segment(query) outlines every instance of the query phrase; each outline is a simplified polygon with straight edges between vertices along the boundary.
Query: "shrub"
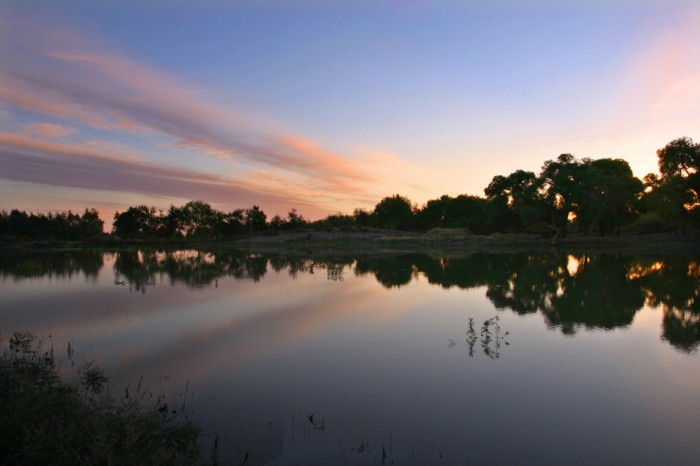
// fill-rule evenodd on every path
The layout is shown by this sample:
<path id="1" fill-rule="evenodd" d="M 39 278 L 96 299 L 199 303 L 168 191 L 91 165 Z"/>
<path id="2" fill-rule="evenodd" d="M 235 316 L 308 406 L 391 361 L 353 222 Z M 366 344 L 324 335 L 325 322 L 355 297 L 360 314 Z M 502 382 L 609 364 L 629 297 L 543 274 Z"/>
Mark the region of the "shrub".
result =
<path id="1" fill-rule="evenodd" d="M 155 406 L 146 407 L 143 396 L 127 397 L 118 401 L 108 396 L 105 389 L 107 380 L 102 370 L 90 363 L 79 367 L 80 386 L 73 386 L 62 382 L 54 360 L 53 349 L 43 351 L 32 334 L 15 332 L 0 357 L 0 404 L 2 411 L 0 418 L 0 464 L 50 464 L 59 465 L 90 464 L 191 464 L 199 462 L 200 449 L 198 443 L 200 428 L 189 420 L 179 421 L 160 397 Z"/>

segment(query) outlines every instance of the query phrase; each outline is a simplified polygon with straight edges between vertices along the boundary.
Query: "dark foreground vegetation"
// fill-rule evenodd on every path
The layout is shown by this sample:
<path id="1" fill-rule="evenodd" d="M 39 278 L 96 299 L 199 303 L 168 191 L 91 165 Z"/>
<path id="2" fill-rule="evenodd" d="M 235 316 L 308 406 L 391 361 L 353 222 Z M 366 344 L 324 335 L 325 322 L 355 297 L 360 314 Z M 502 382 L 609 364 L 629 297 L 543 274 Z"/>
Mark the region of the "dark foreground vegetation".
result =
<path id="1" fill-rule="evenodd" d="M 115 214 L 111 236 L 121 240 L 210 240 L 231 239 L 267 232 L 278 232 L 307 228 L 347 230 L 373 228 L 423 232 L 436 228 L 464 228 L 475 234 L 530 232 L 546 236 L 563 237 L 572 230 L 585 235 L 596 233 L 602 236 L 619 235 L 623 230 L 634 233 L 686 232 L 700 228 L 700 145 L 685 137 L 672 141 L 657 152 L 660 175 L 648 174 L 641 180 L 635 177 L 626 160 L 606 158 L 596 160 L 565 154 L 545 162 L 539 175 L 528 171 L 518 170 L 506 176 L 496 175 L 484 190 L 485 196 L 460 195 L 455 197 L 444 195 L 419 207 L 400 194 L 383 198 L 372 210 L 357 209 L 351 214 L 338 213 L 310 223 L 293 208 L 284 219 L 276 215 L 270 219 L 258 206 L 226 212 L 218 211 L 204 201 L 191 201 L 180 207 L 172 206 L 166 212 L 146 205 L 134 206 Z M 82 216 L 70 212 L 44 215 L 15 211 L 0 213 L 0 240 L 93 240 L 101 238 L 103 224 L 96 211 L 87 209 Z"/>
<path id="2" fill-rule="evenodd" d="M 148 407 L 150 391 L 138 390 L 134 393 L 125 392 L 124 399 L 115 400 L 107 395 L 107 379 L 102 371 L 89 363 L 78 368 L 79 382 L 74 386 L 62 382 L 54 357 L 53 348 L 42 348 L 32 334 L 16 332 L 10 339 L 7 348 L 3 343 L 0 370 L 0 464 L 6 465 L 147 464 L 187 465 L 199 463 L 200 449 L 198 443 L 201 429 L 189 420 L 179 420 L 161 397 Z"/>

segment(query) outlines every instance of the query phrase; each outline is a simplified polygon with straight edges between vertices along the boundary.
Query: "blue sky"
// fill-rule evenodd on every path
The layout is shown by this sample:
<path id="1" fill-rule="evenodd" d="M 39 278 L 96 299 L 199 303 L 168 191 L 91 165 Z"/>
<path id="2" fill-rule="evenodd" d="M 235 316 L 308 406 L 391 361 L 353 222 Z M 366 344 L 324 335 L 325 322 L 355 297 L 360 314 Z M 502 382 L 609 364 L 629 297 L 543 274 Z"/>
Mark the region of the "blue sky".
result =
<path id="1" fill-rule="evenodd" d="M 284 215 L 292 206 L 311 219 L 373 205 L 386 195 L 402 193 L 420 205 L 443 194 L 480 194 L 493 176 L 523 169 L 538 172 L 543 162 L 567 151 L 579 157 L 620 157 L 628 160 L 637 177 L 656 170 L 656 150 L 677 137 L 690 136 L 700 127 L 700 6 L 691 1 L 352 1 L 197 1 L 0 1 L 0 209 L 18 208 L 41 211 L 97 207 L 105 216 L 141 202 L 162 208 L 199 198 L 225 211 L 258 203 L 267 213 Z"/>

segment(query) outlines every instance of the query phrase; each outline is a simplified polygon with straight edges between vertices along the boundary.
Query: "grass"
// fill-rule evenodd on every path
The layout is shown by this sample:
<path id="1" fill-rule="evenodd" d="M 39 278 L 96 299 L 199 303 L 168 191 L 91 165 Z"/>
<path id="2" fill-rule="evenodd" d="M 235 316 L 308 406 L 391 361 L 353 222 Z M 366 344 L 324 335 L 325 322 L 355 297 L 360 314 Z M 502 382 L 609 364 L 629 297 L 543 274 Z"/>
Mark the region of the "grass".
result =
<path id="1" fill-rule="evenodd" d="M 0 465 L 50 465 L 101 464 L 105 465 L 150 464 L 186 465 L 202 463 L 199 441 L 201 430 L 194 422 L 179 419 L 161 398 L 149 406 L 145 390 L 117 401 L 109 396 L 106 389 L 108 380 L 102 370 L 90 363 L 80 366 L 78 370 L 79 381 L 74 385 L 64 383 L 55 362 L 53 348 L 44 350 L 33 334 L 15 332 L 9 341 L 9 345 L 1 344 L 0 367 Z"/>

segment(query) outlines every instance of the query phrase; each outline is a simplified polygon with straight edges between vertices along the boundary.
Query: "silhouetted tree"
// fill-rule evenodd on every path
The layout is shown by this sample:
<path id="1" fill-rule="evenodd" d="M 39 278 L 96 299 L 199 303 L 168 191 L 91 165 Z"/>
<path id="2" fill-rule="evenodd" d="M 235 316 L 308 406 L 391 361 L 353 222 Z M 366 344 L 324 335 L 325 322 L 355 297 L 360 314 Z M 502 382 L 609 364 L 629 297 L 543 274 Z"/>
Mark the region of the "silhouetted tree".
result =
<path id="1" fill-rule="evenodd" d="M 267 226 L 267 217 L 265 213 L 255 204 L 253 207 L 246 210 L 245 213 L 245 224 L 249 231 L 255 232 L 264 231 Z"/>
<path id="2" fill-rule="evenodd" d="M 691 138 L 687 137 L 683 137 L 672 141 L 663 148 L 657 151 L 659 169 L 662 177 L 666 179 L 676 177 L 682 177 L 686 182 L 688 189 L 692 190 L 696 199 L 700 196 L 700 144 L 695 144 Z"/>
<path id="3" fill-rule="evenodd" d="M 208 203 L 201 201 L 190 201 L 180 208 L 180 221 L 177 229 L 187 238 L 200 239 L 211 239 L 221 237 L 221 226 L 223 218 L 223 214 L 211 207 Z"/>
<path id="4" fill-rule="evenodd" d="M 86 209 L 82 215 L 75 214 L 70 211 L 58 213 L 41 214 L 29 213 L 13 209 L 8 213 L 4 211 L 0 214 L 0 237 L 8 239 L 10 238 L 20 240 L 30 239 L 35 240 L 65 240 L 69 241 L 98 239 L 103 233 L 103 223 L 95 209 Z"/>
<path id="5" fill-rule="evenodd" d="M 134 239 L 138 238 L 145 239 L 156 238 L 163 224 L 163 216 L 157 211 L 155 207 L 149 207 L 145 205 L 138 205 L 140 206 L 130 207 L 125 211 L 121 213 L 117 212 L 114 215 L 112 234 L 118 237 L 128 239 Z"/>
<path id="6" fill-rule="evenodd" d="M 238 209 L 222 215 L 220 230 L 225 237 L 230 237 L 244 233 L 246 231 L 245 220 L 245 211 L 242 209 Z"/>
<path id="7" fill-rule="evenodd" d="M 372 214 L 366 210 L 362 209 L 356 208 L 353 213 L 353 217 L 356 225 L 360 227 L 367 227 L 371 225 Z"/>
<path id="8" fill-rule="evenodd" d="M 81 239 L 91 240 L 99 238 L 103 233 L 104 222 L 100 218 L 96 209 L 86 209 L 80 219 L 78 236 Z"/>
<path id="9" fill-rule="evenodd" d="M 395 196 L 385 197 L 375 206 L 373 216 L 379 227 L 383 228 L 407 230 L 414 226 L 414 213 L 412 205 L 409 199 L 398 194 L 393 195 Z"/>
<path id="10" fill-rule="evenodd" d="M 694 219 L 694 223 L 700 225 L 700 145 L 693 143 L 692 139 L 686 137 L 673 140 L 663 148 L 657 151 L 658 161 L 661 178 L 649 173 L 645 179 L 647 193 L 644 198 L 646 206 L 663 218 L 666 222 L 672 224 L 679 232 L 684 232 L 689 219 Z"/>
<path id="11" fill-rule="evenodd" d="M 632 171 L 627 162 L 621 159 L 604 158 L 596 160 L 585 159 L 581 162 L 576 181 L 578 185 L 572 196 L 574 214 L 587 235 L 591 225 L 595 223 L 599 225 L 601 236 L 614 230 L 619 235 L 621 226 L 631 222 L 635 217 L 638 211 L 639 198 L 643 190 L 643 183 L 633 175 Z"/>
<path id="12" fill-rule="evenodd" d="M 347 215 L 339 213 L 329 215 L 323 219 L 315 222 L 311 225 L 318 227 L 329 228 L 348 229 L 361 225 L 356 224 L 355 217 L 351 215 Z"/>
<path id="13" fill-rule="evenodd" d="M 298 212 L 294 207 L 288 213 L 287 218 L 281 221 L 280 228 L 284 230 L 291 230 L 301 228 L 307 225 L 306 219 L 301 215 Z"/>
<path id="14" fill-rule="evenodd" d="M 539 176 L 543 191 L 543 196 L 546 202 L 550 226 L 561 235 L 566 235 L 570 215 L 574 209 L 574 202 L 579 186 L 577 182 L 580 167 L 578 162 L 572 154 L 562 154 L 555 160 L 546 161 Z"/>
<path id="15" fill-rule="evenodd" d="M 540 181 L 533 172 L 518 170 L 505 177 L 500 175 L 493 178 L 491 182 L 484 190 L 487 198 L 491 203 L 495 220 L 494 227 L 500 230 L 509 230 L 520 231 L 544 219 L 546 211 L 544 201 L 539 192 Z"/>

